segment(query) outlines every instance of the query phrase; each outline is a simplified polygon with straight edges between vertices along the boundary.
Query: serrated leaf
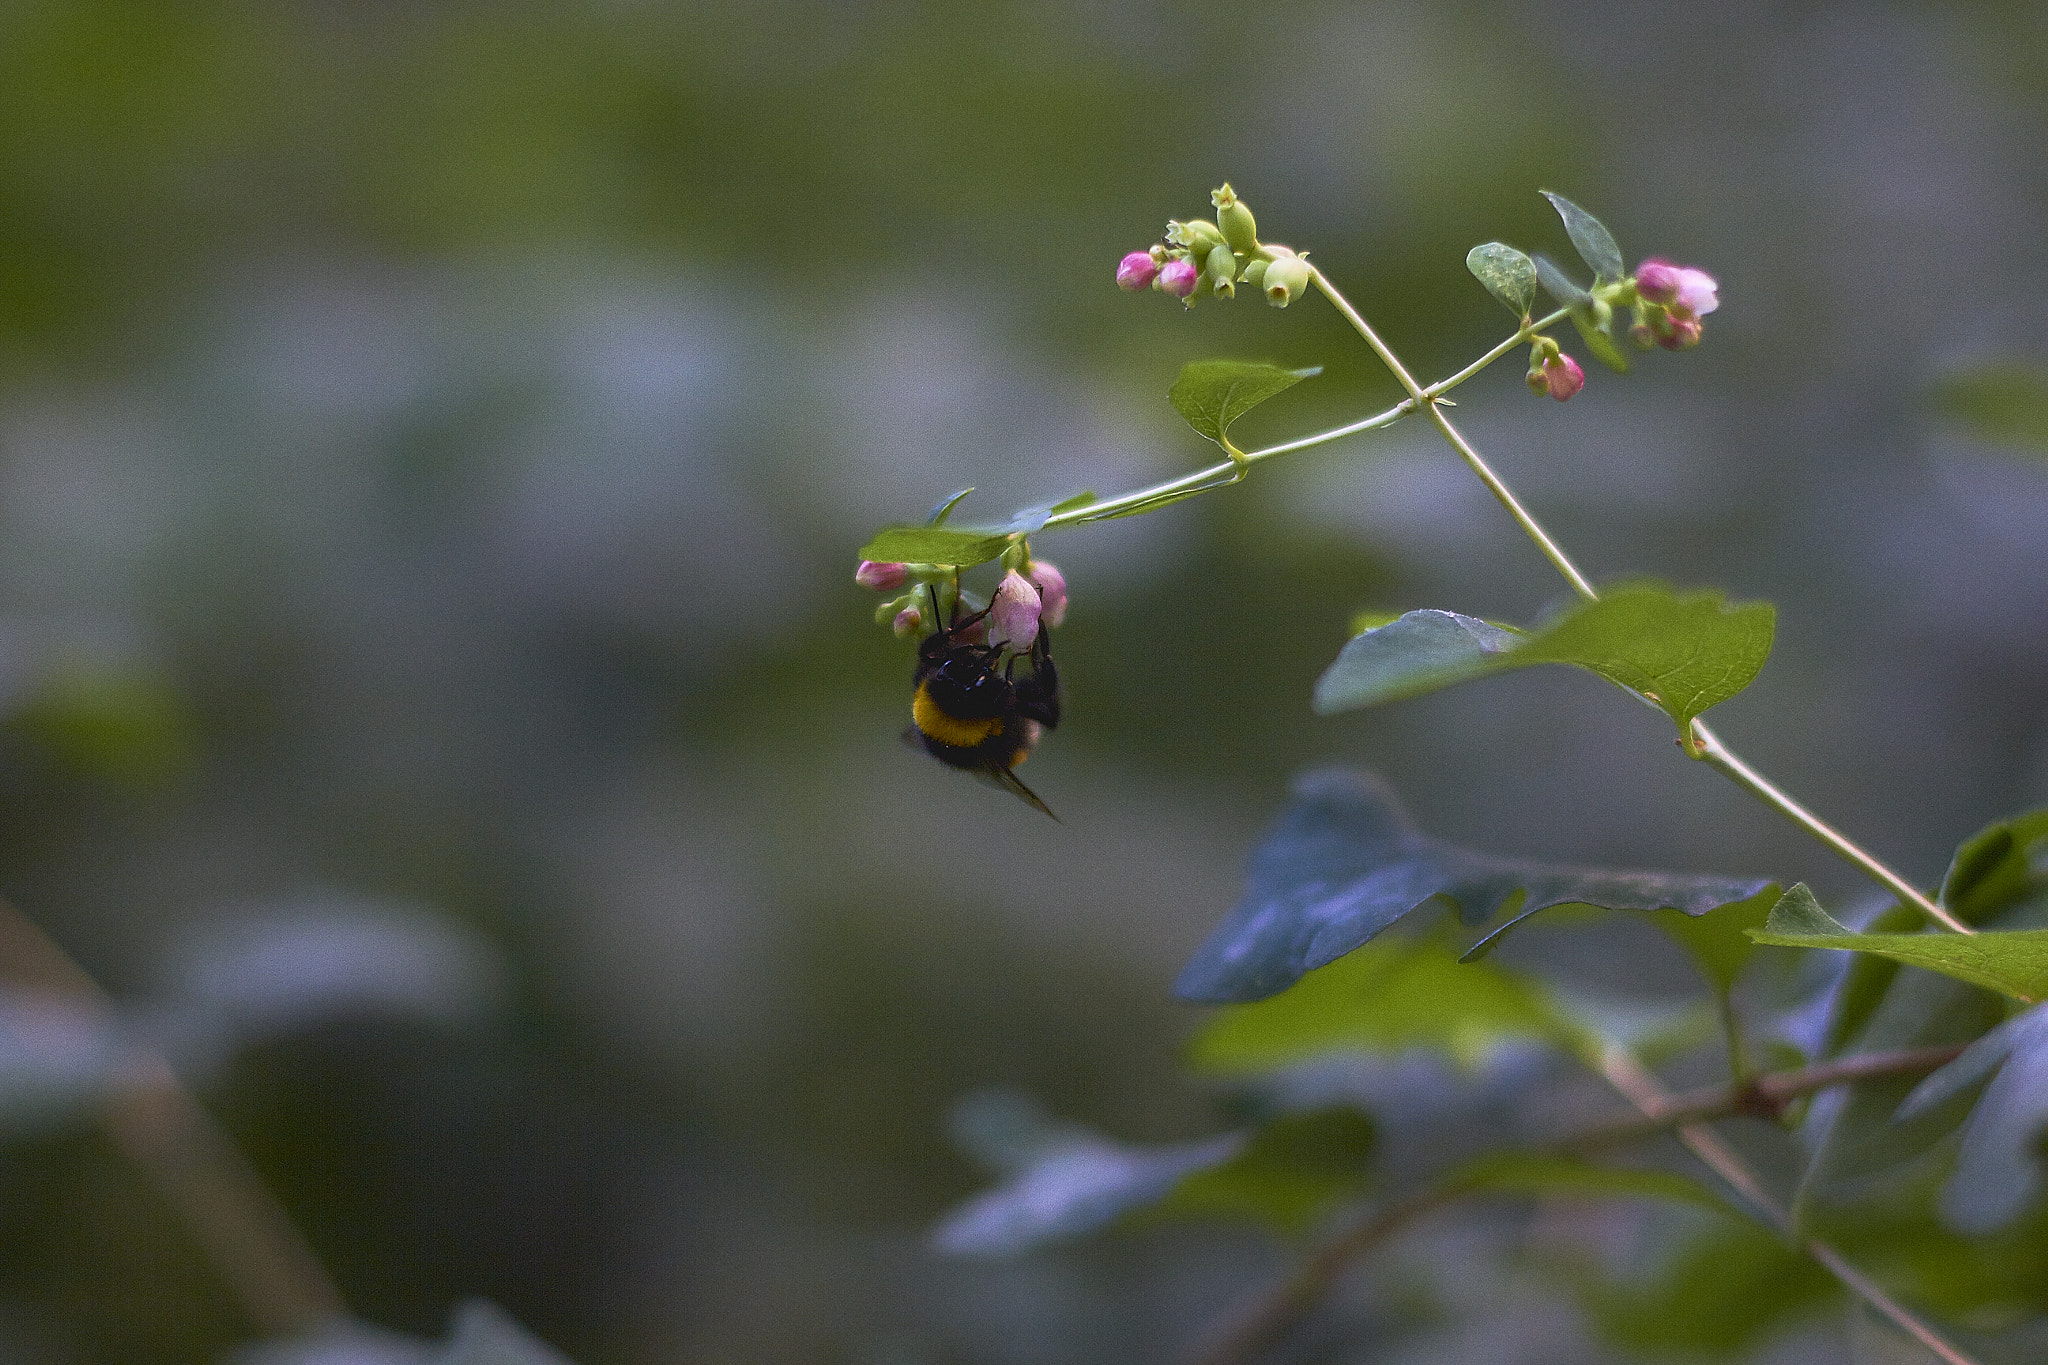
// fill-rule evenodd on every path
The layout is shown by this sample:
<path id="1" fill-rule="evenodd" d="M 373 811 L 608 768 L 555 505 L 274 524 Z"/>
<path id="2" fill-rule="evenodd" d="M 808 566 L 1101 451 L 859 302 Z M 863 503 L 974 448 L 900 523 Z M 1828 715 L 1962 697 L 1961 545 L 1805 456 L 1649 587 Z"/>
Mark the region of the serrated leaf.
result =
<path id="1" fill-rule="evenodd" d="M 1220 1164 L 1188 1175 L 1154 1209 L 1161 1216 L 1221 1216 L 1257 1219 L 1285 1235 L 1308 1231 L 1336 1206 L 1362 1195 L 1370 1180 L 1376 1133 L 1372 1120 L 1350 1107 L 1334 1107 L 1307 1113 L 1282 1115 L 1263 1124 L 1236 1155 Z"/>
<path id="2" fill-rule="evenodd" d="M 1289 369 L 1266 363 L 1218 360 L 1188 362 L 1169 391 L 1170 402 L 1196 432 L 1220 445 L 1227 445 L 1225 436 L 1231 424 L 1250 409 L 1321 371 L 1320 367 Z"/>
<path id="3" fill-rule="evenodd" d="M 2048 1123 L 2048 1009 L 2036 1007 L 2000 1025 L 1920 1085 L 1899 1109 L 1901 1120 L 1954 1099 L 1989 1076 L 1991 1080 L 1967 1120 L 1954 1174 L 1942 1190 L 1940 1206 L 1945 1223 L 1968 1234 L 1985 1234 L 2014 1220 L 2035 1198 L 2041 1189 L 2040 1142 Z"/>
<path id="4" fill-rule="evenodd" d="M 1692 1205 L 1733 1217 L 1737 1215 L 1727 1202 L 1697 1180 L 1670 1171 L 1606 1166 L 1570 1157 L 1532 1152 L 1507 1151 L 1480 1157 L 1453 1173 L 1447 1181 L 1469 1189 L 1539 1194 L 1574 1194 L 1652 1199 Z"/>
<path id="5" fill-rule="evenodd" d="M 1576 204 L 1560 195 L 1547 191 L 1540 191 L 1560 216 L 1577 252 L 1599 280 L 1611 282 L 1623 279 L 1627 273 L 1622 255 L 1611 233 L 1601 221 Z"/>
<path id="6" fill-rule="evenodd" d="M 1354 637 L 1316 684 L 1314 707 L 1322 715 L 1418 694 L 1478 677 L 1540 663 L 1561 663 L 1583 668 L 1656 702 L 1686 735 L 1693 718 L 1746 688 L 1769 657 L 1776 613 L 1768 603 L 1728 605 L 1718 593 L 1675 594 L 1658 584 L 1621 587 L 1522 636 L 1452 612 L 1411 612 L 1394 623 Z"/>
<path id="7" fill-rule="evenodd" d="M 1264 999 L 1364 944 L 1437 895 L 1454 902 L 1465 924 L 1479 923 L 1512 903 L 1538 908 L 1576 902 L 1614 909 L 1674 908 L 1694 915 L 1755 895 L 1768 883 L 1763 879 L 1738 879 L 1585 869 L 1489 856 L 1430 838 L 1417 830 L 1378 780 L 1351 770 L 1323 770 L 1305 775 L 1295 783 L 1293 800 L 1253 855 L 1244 897 L 1181 972 L 1174 991 L 1186 1001 L 1239 1003 Z"/>
<path id="8" fill-rule="evenodd" d="M 2048 369 L 2036 364 L 2007 362 L 1984 366 L 1945 378 L 1934 393 L 1937 406 L 1947 415 L 1962 422 L 1978 440 L 2021 448 L 2037 454 L 2048 454 Z"/>
<path id="9" fill-rule="evenodd" d="M 1328 1053 L 1347 1051 L 1395 1054 L 1418 1048 L 1443 1053 L 1468 1070 L 1480 1066 L 1503 1043 L 1528 1039 L 1562 1040 L 1574 1032 L 1535 982 L 1492 964 L 1463 965 L 1441 934 L 1421 939 L 1382 938 L 1309 973 L 1290 989 L 1259 1002 L 1232 1006 L 1220 1012 L 1193 1042 L 1191 1060 L 1196 1069 L 1218 1075 L 1244 1075 L 1277 1069 Z"/>
<path id="10" fill-rule="evenodd" d="M 1499 242 L 1489 242 L 1473 247 L 1466 258 L 1467 269 L 1492 295 L 1518 319 L 1526 317 L 1533 307 L 1538 282 L 1535 267 L 1525 253 Z"/>
<path id="11" fill-rule="evenodd" d="M 1984 931 L 1971 935 L 1942 932 L 1918 933 L 1856 933 L 1828 916 L 1802 882 L 1789 889 L 1772 912 L 1764 928 L 1749 933 L 1757 943 L 1775 946 L 1834 949 L 1876 954 L 1904 964 L 1921 967 L 2033 1004 L 2048 993 L 2048 929 Z"/>
<path id="12" fill-rule="evenodd" d="M 454 1315 L 449 1342 L 444 1349 L 430 1357 L 429 1365 L 571 1365 L 568 1358 L 527 1332 L 495 1305 L 483 1300 L 470 1300 L 459 1306 Z"/>
<path id="13" fill-rule="evenodd" d="M 860 558 L 877 562 L 920 563 L 961 567 L 970 567 L 997 559 L 1013 541 L 1007 531 L 959 530 L 933 526 L 929 527 L 892 527 L 883 529 L 858 552 Z"/>
<path id="14" fill-rule="evenodd" d="M 932 1246 L 943 1253 L 966 1256 L 1009 1256 L 1102 1228 L 1129 1211 L 1158 1202 L 1192 1173 L 1221 1165 L 1245 1150 L 1247 1135 L 1235 1133 L 1199 1142 L 1151 1147 L 1122 1145 L 1087 1129 L 1048 1122 L 1045 1127 L 1056 1134 L 1017 1148 L 1019 1157 L 1002 1183 L 971 1198 L 947 1214 L 932 1231 Z"/>
<path id="15" fill-rule="evenodd" d="M 1580 309 L 1590 304 L 1592 296 L 1545 256 L 1537 254 L 1530 257 L 1542 288 L 1561 306 Z"/>

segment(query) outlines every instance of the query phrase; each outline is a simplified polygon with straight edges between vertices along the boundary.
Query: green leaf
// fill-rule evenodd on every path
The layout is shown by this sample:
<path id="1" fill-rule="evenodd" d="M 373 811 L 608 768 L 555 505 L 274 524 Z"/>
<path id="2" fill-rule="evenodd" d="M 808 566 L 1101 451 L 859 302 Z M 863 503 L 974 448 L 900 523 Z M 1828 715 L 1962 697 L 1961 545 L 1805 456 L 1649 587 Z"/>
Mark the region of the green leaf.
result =
<path id="1" fill-rule="evenodd" d="M 1419 939 L 1382 938 L 1307 974 L 1293 988 L 1258 1002 L 1231 1006 L 1218 1013 L 1192 1044 L 1191 1061 L 1197 1069 L 1215 1074 L 1240 1075 L 1270 1071 L 1331 1052 L 1352 1051 L 1394 1054 L 1419 1048 L 1441 1052 L 1468 1069 L 1481 1065 L 1504 1041 L 1566 1038 L 1573 1032 L 1533 981 L 1491 964 L 1461 965 L 1442 934 Z"/>
<path id="2" fill-rule="evenodd" d="M 970 1097 L 955 1114 L 952 1126 L 964 1145 L 1005 1174 L 1003 1182 L 956 1207 L 933 1229 L 933 1246 L 943 1253 L 968 1256 L 1007 1256 L 1100 1229 L 1131 1210 L 1158 1202 L 1192 1173 L 1224 1164 L 1245 1149 L 1248 1136 L 1240 1132 L 1194 1143 L 1140 1148 L 1118 1143 L 1087 1129 L 1051 1121 L 1029 1099 L 997 1092 Z"/>
<path id="3" fill-rule="evenodd" d="M 1607 324 L 1602 326 L 1591 308 L 1573 308 L 1571 318 L 1582 339 L 1591 353 L 1613 372 L 1626 374 L 1630 368 L 1630 361 L 1610 334 L 1613 314 L 1609 314 Z"/>
<path id="4" fill-rule="evenodd" d="M 1527 254 L 1499 242 L 1489 242 L 1473 247 L 1466 258 L 1467 268 L 1487 290 L 1518 319 L 1527 317 L 1533 306 L 1538 282 L 1535 267 Z"/>
<path id="5" fill-rule="evenodd" d="M 2048 369 L 2036 364 L 2002 362 L 1967 371 L 1944 380 L 1934 394 L 1939 410 L 1963 423 L 1981 441 L 2023 448 L 2038 454 L 2048 454 Z"/>
<path id="6" fill-rule="evenodd" d="M 1775 884 L 1747 900 L 1724 906 L 1710 914 L 1694 917 L 1670 913 L 1653 913 L 1650 920 L 1682 945 L 1717 995 L 1725 997 L 1757 946 L 1749 931 L 1762 929 L 1775 904 L 1782 899 Z"/>
<path id="7" fill-rule="evenodd" d="M 1717 592 L 1678 595 L 1659 585 L 1642 584 L 1616 589 L 1597 602 L 1580 605 L 1536 631 L 1522 636 L 1452 612 L 1420 611 L 1353 638 L 1317 683 L 1313 707 L 1323 715 L 1414 695 L 1478 677 L 1540 663 L 1561 663 L 1583 668 L 1656 702 L 1686 735 L 1694 717 L 1745 689 L 1770 655 L 1776 611 L 1766 602 L 1728 606 Z"/>
<path id="8" fill-rule="evenodd" d="M 1227 446 L 1226 431 L 1243 413 L 1321 371 L 1320 367 L 1289 369 L 1265 363 L 1218 360 L 1190 362 L 1184 366 L 1168 395 L 1173 405 L 1195 431 L 1218 444 Z"/>
<path id="9" fill-rule="evenodd" d="M 2037 1007 L 2009 1020 L 1980 1039 L 1956 1059 L 1926 1079 L 1903 1103 L 1897 1115 L 1902 1121 L 1956 1097 L 1988 1077 L 1992 1078 L 1968 1119 L 1953 1176 L 1943 1188 L 1940 1207 L 1945 1222 L 1960 1231 L 1977 1236 L 2010 1223 L 2035 1199 L 2041 1189 L 2040 1140 L 2048 1125 L 2048 1009 Z"/>
<path id="10" fill-rule="evenodd" d="M 2043 890 L 2048 880 L 2036 856 L 2048 839 L 2048 807 L 1992 823 L 1960 844 L 1945 874 L 1939 901 L 1967 923 L 1978 924 Z"/>
<path id="11" fill-rule="evenodd" d="M 1596 280 L 1608 282 L 1620 281 L 1627 273 L 1622 255 L 1611 233 L 1601 221 L 1568 199 L 1547 190 L 1541 192 L 1559 214 L 1578 254 L 1595 273 Z"/>
<path id="12" fill-rule="evenodd" d="M 1098 500 L 1098 496 L 1094 490 L 1086 490 L 1052 504 L 1050 511 L 1056 514 L 1074 510 L 1090 505 Z"/>
<path id="13" fill-rule="evenodd" d="M 961 567 L 970 567 L 997 559 L 1013 541 L 1009 532 L 959 530 L 933 526 L 929 527 L 892 527 L 883 529 L 858 552 L 860 558 L 878 562 L 921 563 Z"/>
<path id="14" fill-rule="evenodd" d="M 1243 898 L 1181 972 L 1174 990 L 1181 999 L 1209 1003 L 1239 1003 L 1265 999 L 1368 942 L 1437 895 L 1454 902 L 1467 925 L 1484 921 L 1509 905 L 1548 906 L 1578 902 L 1612 909 L 1674 908 L 1693 915 L 1754 896 L 1768 884 L 1765 880 L 1587 869 L 1494 857 L 1430 838 L 1417 830 L 1378 780 L 1350 770 L 1322 770 L 1296 781 L 1293 800 L 1253 855 Z"/>
<path id="15" fill-rule="evenodd" d="M 1541 285 L 1559 305 L 1576 309 L 1588 307 L 1593 297 L 1543 255 L 1537 253 L 1531 259 Z"/>
<path id="16" fill-rule="evenodd" d="M 1697 1180 L 1669 1171 L 1606 1166 L 1575 1158 L 1531 1152 L 1506 1151 L 1477 1158 L 1449 1176 L 1447 1181 L 1470 1189 L 1539 1194 L 1574 1194 L 1652 1199 L 1692 1205 L 1733 1217 L 1740 1217 L 1725 1200 Z"/>
<path id="17" fill-rule="evenodd" d="M 469 1300 L 455 1310 L 448 1345 L 428 1357 L 428 1365 L 570 1365 L 568 1358 L 526 1331 L 495 1305 L 483 1300 Z"/>
<path id="18" fill-rule="evenodd" d="M 1836 1282 L 1811 1259 L 1770 1232 L 1746 1220 L 1718 1219 L 1706 1224 L 1669 1254 L 1629 1262 L 1635 1272 L 1585 1287 L 1588 1311 L 1602 1337 L 1634 1358 L 1727 1358 L 1750 1346 L 1796 1314 L 1838 1292 Z"/>
<path id="19" fill-rule="evenodd" d="M 1358 1198 L 1369 1184 L 1376 1132 L 1372 1119 L 1347 1106 L 1273 1118 L 1253 1133 L 1243 1149 L 1223 1163 L 1188 1175 L 1153 1210 L 1160 1215 L 1249 1218 L 1264 1222 L 1282 1234 L 1298 1234 L 1314 1227 L 1337 1205 Z"/>
<path id="20" fill-rule="evenodd" d="M 1828 916 L 1802 882 L 1789 889 L 1772 912 L 1763 930 L 1749 931 L 1756 943 L 1787 947 L 1835 949 L 1875 954 L 1905 964 L 1924 968 L 2033 1004 L 2048 994 L 2048 929 L 1979 932 L 1973 935 L 1949 933 L 1856 933 Z"/>

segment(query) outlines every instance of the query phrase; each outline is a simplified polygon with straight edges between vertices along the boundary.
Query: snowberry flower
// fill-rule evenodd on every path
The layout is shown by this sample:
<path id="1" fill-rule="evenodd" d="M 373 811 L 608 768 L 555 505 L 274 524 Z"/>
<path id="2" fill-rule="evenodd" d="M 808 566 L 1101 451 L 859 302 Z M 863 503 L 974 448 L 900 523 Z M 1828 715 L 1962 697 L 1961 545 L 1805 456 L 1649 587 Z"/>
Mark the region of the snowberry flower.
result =
<path id="1" fill-rule="evenodd" d="M 901 586 L 908 581 L 909 573 L 907 565 L 902 563 L 866 561 L 862 560 L 854 577 L 858 586 L 878 591 L 890 591 Z"/>
<path id="2" fill-rule="evenodd" d="M 1650 258 L 1640 265 L 1635 277 L 1638 296 L 1645 300 L 1671 308 L 1678 314 L 1696 319 L 1714 311 L 1718 306 L 1718 283 L 1708 272 L 1692 267 L 1682 267 L 1661 258 Z"/>
<path id="3" fill-rule="evenodd" d="M 1194 293 L 1200 278 L 1200 272 L 1191 260 L 1178 259 L 1169 262 L 1161 269 L 1154 282 L 1154 287 L 1184 301 Z"/>
<path id="4" fill-rule="evenodd" d="M 900 638 L 908 637 L 920 629 L 924 617 L 919 608 L 913 606 L 905 608 L 895 615 L 892 625 L 893 633 Z"/>
<path id="5" fill-rule="evenodd" d="M 1006 646 L 1020 653 L 1030 647 L 1038 633 L 1042 608 L 1039 590 L 1015 569 L 1005 575 L 996 592 L 988 614 L 990 643 Z"/>
<path id="6" fill-rule="evenodd" d="M 1067 605 L 1067 586 L 1062 572 L 1049 561 L 1033 560 L 1026 568 L 1025 575 L 1038 590 L 1041 604 L 1040 618 L 1046 628 L 1056 628 L 1062 624 Z"/>
<path id="7" fill-rule="evenodd" d="M 1149 251 L 1134 251 L 1123 257 L 1119 264 L 1116 274 L 1117 285 L 1126 290 L 1136 292 L 1150 287 L 1162 267 Z"/>
<path id="8" fill-rule="evenodd" d="M 1541 366 L 1545 393 L 1557 401 L 1567 401 L 1584 387 L 1584 371 L 1569 355 L 1559 352 L 1545 359 Z"/>

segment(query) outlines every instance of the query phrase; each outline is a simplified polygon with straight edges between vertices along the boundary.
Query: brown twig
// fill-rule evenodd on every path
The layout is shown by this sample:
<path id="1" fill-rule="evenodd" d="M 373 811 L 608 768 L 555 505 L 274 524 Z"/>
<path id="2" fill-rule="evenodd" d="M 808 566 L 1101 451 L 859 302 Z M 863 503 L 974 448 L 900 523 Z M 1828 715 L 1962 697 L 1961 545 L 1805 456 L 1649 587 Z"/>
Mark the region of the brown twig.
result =
<path id="1" fill-rule="evenodd" d="M 1955 1057 L 1962 1049 L 1958 1046 L 1920 1048 L 1869 1054 L 1666 1096 L 1660 1090 L 1653 1108 L 1638 1102 L 1638 1112 L 1588 1125 L 1535 1149 L 1558 1155 L 1578 1154 L 1674 1130 L 1682 1136 L 1693 1129 L 1719 1144 L 1700 1124 L 1716 1119 L 1743 1116 L 1774 1118 L 1793 1100 L 1839 1085 L 1876 1078 L 1925 1074 Z M 1195 1359 L 1196 1365 L 1250 1365 L 1318 1304 L 1352 1262 L 1420 1218 L 1471 1193 L 1474 1185 L 1452 1177 L 1359 1218 L 1311 1251 L 1287 1278 L 1249 1303 L 1220 1327 Z M 1763 1198 L 1758 1186 L 1745 1196 Z"/>
<path id="2" fill-rule="evenodd" d="M 237 1147 L 182 1085 L 162 1057 L 143 1053 L 132 1055 L 118 1073 L 103 1104 L 100 1122 L 114 1145 L 140 1168 L 176 1211 L 255 1325 L 266 1334 L 284 1336 L 308 1334 L 346 1315 L 344 1300 L 323 1266 Z M 103 1019 L 111 1013 L 111 1002 L 95 981 L 30 919 L 9 902 L 0 899 L 0 976 L 18 985 L 62 996 L 82 1011 Z"/>

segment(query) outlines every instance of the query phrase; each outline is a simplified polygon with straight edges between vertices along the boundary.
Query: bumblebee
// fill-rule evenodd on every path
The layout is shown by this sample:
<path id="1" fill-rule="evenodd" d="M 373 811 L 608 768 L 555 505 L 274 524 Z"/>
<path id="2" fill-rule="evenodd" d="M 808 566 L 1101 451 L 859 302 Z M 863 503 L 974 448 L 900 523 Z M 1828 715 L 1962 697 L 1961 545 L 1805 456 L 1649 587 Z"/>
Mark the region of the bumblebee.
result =
<path id="1" fill-rule="evenodd" d="M 969 637 L 992 608 L 961 618 L 956 611 L 952 620 L 921 642 L 913 677 L 912 726 L 904 738 L 945 764 L 972 772 L 1009 791 L 1050 817 L 1059 818 L 1013 771 L 1029 756 L 1041 735 L 1059 724 L 1061 708 L 1058 675 L 1050 655 L 1048 631 L 1042 623 L 1027 654 L 1020 656 L 1000 646 L 975 643 Z M 1032 670 L 1019 681 L 1013 674 L 1020 657 L 1027 658 Z M 932 589 L 933 620 L 940 621 L 936 589 Z"/>

